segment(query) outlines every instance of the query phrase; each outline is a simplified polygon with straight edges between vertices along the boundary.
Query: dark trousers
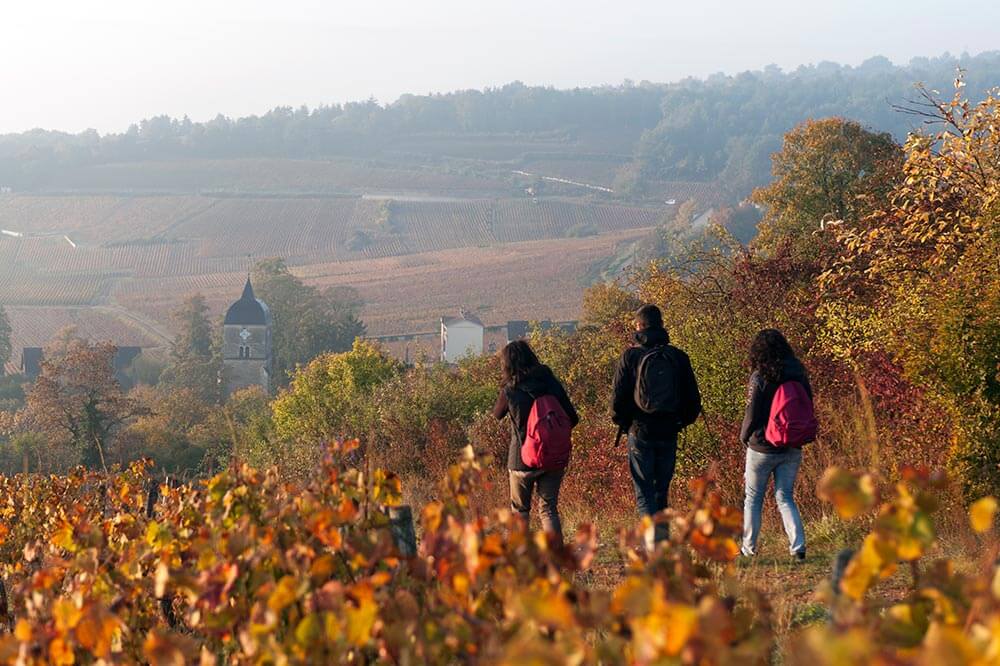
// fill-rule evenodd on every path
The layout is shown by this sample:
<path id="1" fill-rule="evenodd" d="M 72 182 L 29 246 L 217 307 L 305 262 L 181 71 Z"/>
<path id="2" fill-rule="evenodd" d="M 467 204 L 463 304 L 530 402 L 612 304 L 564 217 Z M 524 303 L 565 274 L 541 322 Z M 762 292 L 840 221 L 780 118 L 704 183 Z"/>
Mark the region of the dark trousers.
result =
<path id="1" fill-rule="evenodd" d="M 562 539 L 562 532 L 561 523 L 558 511 L 558 496 L 561 483 L 566 470 L 542 470 L 520 471 L 509 470 L 509 478 L 512 510 L 520 515 L 527 525 L 530 518 L 530 512 L 533 491 L 537 489 L 537 493 L 540 499 L 542 527 L 545 531 L 554 532 Z"/>
<path id="2" fill-rule="evenodd" d="M 668 440 L 660 441 L 644 441 L 637 438 L 634 434 L 630 434 L 628 452 L 630 471 L 635 491 L 637 508 L 642 516 L 652 516 L 667 507 L 670 483 L 674 474 L 676 460 L 677 440 L 676 436 Z"/>

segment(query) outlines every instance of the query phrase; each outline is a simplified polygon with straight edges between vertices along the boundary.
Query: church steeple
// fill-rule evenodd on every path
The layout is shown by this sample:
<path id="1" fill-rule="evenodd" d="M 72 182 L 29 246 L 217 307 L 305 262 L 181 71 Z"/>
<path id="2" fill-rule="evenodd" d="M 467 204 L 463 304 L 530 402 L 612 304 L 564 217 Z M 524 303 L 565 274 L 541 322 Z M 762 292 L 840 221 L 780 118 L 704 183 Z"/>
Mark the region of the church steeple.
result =
<path id="1" fill-rule="evenodd" d="M 260 299 L 256 298 L 251 281 L 248 276 L 240 299 L 233 303 L 228 310 L 225 317 L 224 323 L 228 325 L 270 325 L 270 313 L 268 307 Z"/>
<path id="2" fill-rule="evenodd" d="M 251 279 L 248 275 L 240 298 L 231 304 L 226 313 L 223 323 L 223 355 L 225 392 L 227 396 L 238 390 L 251 386 L 262 386 L 266 392 L 270 390 L 270 377 L 272 357 L 271 314 L 267 305 L 255 295 Z"/>
<path id="3" fill-rule="evenodd" d="M 245 300 L 256 301 L 256 299 L 251 282 L 250 276 L 248 275 L 244 288 L 242 293 L 241 300 Z"/>

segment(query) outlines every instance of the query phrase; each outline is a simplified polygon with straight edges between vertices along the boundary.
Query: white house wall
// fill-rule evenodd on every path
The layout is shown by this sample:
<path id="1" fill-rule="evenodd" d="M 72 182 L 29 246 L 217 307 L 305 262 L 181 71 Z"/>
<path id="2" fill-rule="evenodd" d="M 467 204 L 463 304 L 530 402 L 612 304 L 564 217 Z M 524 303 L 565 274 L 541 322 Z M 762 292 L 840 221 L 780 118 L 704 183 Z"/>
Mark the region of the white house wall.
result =
<path id="1" fill-rule="evenodd" d="M 447 340 L 442 356 L 443 360 L 447 362 L 456 362 L 461 359 L 471 356 L 481 355 L 483 352 L 484 328 L 470 322 L 458 322 L 442 328 L 442 338 Z"/>

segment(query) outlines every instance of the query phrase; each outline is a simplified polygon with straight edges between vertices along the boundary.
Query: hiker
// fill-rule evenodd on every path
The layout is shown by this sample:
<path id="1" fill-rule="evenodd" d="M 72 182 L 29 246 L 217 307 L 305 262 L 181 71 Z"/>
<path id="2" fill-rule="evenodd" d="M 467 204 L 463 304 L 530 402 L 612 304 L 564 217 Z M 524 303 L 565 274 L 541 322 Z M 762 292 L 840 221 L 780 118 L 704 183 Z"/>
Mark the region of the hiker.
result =
<path id="1" fill-rule="evenodd" d="M 528 525 L 533 492 L 537 491 L 541 504 L 543 530 L 556 534 L 562 540 L 562 528 L 558 510 L 558 494 L 569 459 L 570 431 L 579 423 L 579 418 L 562 385 L 548 367 L 541 364 L 526 340 L 515 340 L 501 349 L 502 385 L 492 413 L 498 420 L 510 415 L 511 431 L 507 465 L 509 472 L 511 507 Z"/>
<path id="2" fill-rule="evenodd" d="M 658 306 L 646 304 L 635 313 L 634 345 L 624 352 L 616 370 L 613 387 L 612 419 L 619 427 L 619 436 L 628 433 L 628 459 L 639 514 L 645 516 L 653 516 L 667 507 L 670 485 L 675 468 L 678 433 L 695 421 L 701 411 L 701 398 L 689 358 L 683 351 L 669 344 L 669 336 L 663 325 L 662 314 Z M 666 539 L 666 528 L 656 527 L 653 542 Z"/>
<path id="3" fill-rule="evenodd" d="M 805 561 L 806 545 L 803 524 L 793 496 L 793 489 L 802 458 L 802 446 L 816 438 L 816 424 L 812 401 L 812 391 L 806 370 L 781 332 L 775 329 L 766 329 L 758 333 L 750 348 L 751 373 L 748 389 L 748 400 L 740 437 L 746 448 L 744 526 L 741 553 L 749 558 L 755 554 L 760 527 L 763 502 L 770 476 L 774 477 L 775 497 L 789 543 L 790 552 L 797 562 Z"/>

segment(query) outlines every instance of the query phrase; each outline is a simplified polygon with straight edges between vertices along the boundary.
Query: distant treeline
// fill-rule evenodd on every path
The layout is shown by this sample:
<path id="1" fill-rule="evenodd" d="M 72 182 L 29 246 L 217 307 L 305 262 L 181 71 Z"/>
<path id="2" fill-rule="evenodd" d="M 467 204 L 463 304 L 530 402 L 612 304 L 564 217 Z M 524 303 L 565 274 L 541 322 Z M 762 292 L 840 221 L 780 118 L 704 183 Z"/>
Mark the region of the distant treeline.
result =
<path id="1" fill-rule="evenodd" d="M 383 159 L 409 138 L 438 136 L 442 139 L 495 137 L 497 141 L 529 146 L 536 139 L 547 150 L 563 141 L 576 153 L 633 155 L 633 160 L 620 171 L 616 190 L 639 194 L 659 180 L 719 180 L 736 194 L 769 180 L 769 155 L 779 148 L 782 134 L 804 119 L 839 115 L 903 138 L 919 121 L 891 108 L 913 98 L 915 82 L 947 93 L 959 67 L 967 70 L 968 96 L 977 101 L 986 89 L 1000 84 L 1000 50 L 973 56 L 917 58 L 902 67 L 876 56 L 855 67 L 826 63 L 785 72 L 774 66 L 733 76 L 720 75 L 668 84 L 636 83 L 581 89 L 564 90 L 513 83 L 498 88 L 431 95 L 405 95 L 384 107 L 372 100 L 315 108 L 279 107 L 264 115 L 232 119 L 223 116 L 201 123 L 159 115 L 132 125 L 125 133 L 101 135 L 92 130 L 77 134 L 38 130 L 0 137 L 0 185 L 23 189 L 57 187 L 61 170 L 106 163 L 191 158 L 283 157 L 288 158 L 379 157 Z"/>

